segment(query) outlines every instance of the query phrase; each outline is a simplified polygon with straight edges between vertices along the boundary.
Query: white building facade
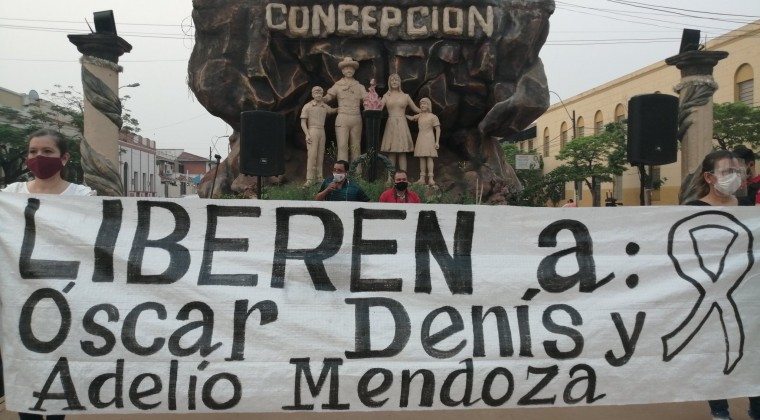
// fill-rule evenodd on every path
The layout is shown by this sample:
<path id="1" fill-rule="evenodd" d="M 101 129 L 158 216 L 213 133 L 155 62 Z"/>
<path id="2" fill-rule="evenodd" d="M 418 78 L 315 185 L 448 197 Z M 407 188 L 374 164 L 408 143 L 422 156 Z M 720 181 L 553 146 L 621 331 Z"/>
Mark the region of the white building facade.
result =
<path id="1" fill-rule="evenodd" d="M 122 131 L 119 136 L 119 169 L 126 196 L 133 197 L 157 197 L 158 181 L 156 158 L 156 142 L 146 137 Z"/>

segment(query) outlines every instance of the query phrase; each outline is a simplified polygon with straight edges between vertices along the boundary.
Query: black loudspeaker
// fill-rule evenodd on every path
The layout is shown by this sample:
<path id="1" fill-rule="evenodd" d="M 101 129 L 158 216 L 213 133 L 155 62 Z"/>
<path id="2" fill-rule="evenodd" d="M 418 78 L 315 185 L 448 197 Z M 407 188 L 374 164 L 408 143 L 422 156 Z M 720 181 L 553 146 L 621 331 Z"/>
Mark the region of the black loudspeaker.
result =
<path id="1" fill-rule="evenodd" d="M 631 164 L 662 165 L 676 162 L 678 146 L 678 111 L 679 99 L 675 96 L 663 94 L 646 94 L 632 97 L 628 104 L 628 132 L 627 155 L 628 160 Z"/>
<path id="2" fill-rule="evenodd" d="M 101 34 L 106 33 L 110 34 L 117 35 L 113 11 L 111 9 L 106 11 L 94 12 L 94 21 L 96 32 Z"/>
<path id="3" fill-rule="evenodd" d="M 240 154 L 240 172 L 246 175 L 259 176 L 273 176 L 285 174 L 284 156 L 285 146 L 286 123 L 284 115 L 277 113 L 265 111 L 246 111 L 241 113 Z"/>
<path id="4" fill-rule="evenodd" d="M 699 49 L 701 33 L 700 30 L 690 29 L 683 29 L 682 36 L 681 44 L 680 45 L 679 54 L 688 51 L 694 51 Z"/>

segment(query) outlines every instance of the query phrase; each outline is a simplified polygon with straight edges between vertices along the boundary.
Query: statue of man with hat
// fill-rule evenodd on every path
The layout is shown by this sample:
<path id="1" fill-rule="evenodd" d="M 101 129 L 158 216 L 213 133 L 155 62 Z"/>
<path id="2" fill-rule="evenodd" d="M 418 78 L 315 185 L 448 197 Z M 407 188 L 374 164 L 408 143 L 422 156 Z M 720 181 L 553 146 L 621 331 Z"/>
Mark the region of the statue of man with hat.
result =
<path id="1" fill-rule="evenodd" d="M 324 102 L 331 102 L 333 98 L 337 98 L 338 110 L 335 124 L 337 144 L 337 160 L 354 161 L 361 153 L 362 117 L 360 107 L 363 100 L 367 95 L 366 88 L 353 78 L 354 74 L 360 65 L 350 57 L 345 57 L 338 65 L 344 77 L 338 81 L 329 89 L 324 97 Z"/>

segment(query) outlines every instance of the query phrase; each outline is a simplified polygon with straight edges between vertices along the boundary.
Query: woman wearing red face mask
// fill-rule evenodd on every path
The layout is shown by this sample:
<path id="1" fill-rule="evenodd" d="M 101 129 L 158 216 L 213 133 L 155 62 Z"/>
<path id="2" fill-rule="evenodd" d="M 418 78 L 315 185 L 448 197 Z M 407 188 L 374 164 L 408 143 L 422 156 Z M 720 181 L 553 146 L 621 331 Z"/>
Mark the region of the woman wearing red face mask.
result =
<path id="1" fill-rule="evenodd" d="M 97 195 L 95 191 L 86 186 L 68 182 L 62 178 L 61 172 L 70 158 L 65 138 L 58 132 L 54 130 L 39 130 L 30 135 L 28 142 L 28 152 L 26 162 L 26 166 L 34 176 L 33 180 L 26 182 L 19 182 L 8 185 L 2 192 L 34 194 L 47 194 L 92 196 Z M 49 420 L 64 420 L 64 415 L 51 415 L 46 417 L 38 414 L 19 413 L 20 420 L 35 420 L 47 418 Z M 2 359 L 0 359 L 0 375 L 2 375 Z"/>
<path id="2" fill-rule="evenodd" d="M 71 183 L 62 178 L 61 173 L 70 157 L 65 139 L 59 132 L 52 130 L 40 130 L 31 134 L 28 143 L 28 151 L 26 166 L 34 176 L 33 180 L 26 182 L 19 182 L 8 185 L 2 192 L 8 192 L 34 194 L 47 194 L 93 196 L 97 193 L 87 186 Z"/>

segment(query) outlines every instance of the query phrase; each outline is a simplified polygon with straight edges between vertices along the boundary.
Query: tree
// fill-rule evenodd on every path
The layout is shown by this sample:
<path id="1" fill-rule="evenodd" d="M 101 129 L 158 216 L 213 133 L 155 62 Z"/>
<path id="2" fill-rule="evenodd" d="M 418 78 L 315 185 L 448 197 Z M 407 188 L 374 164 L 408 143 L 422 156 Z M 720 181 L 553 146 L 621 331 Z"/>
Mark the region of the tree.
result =
<path id="1" fill-rule="evenodd" d="M 518 179 L 523 186 L 523 191 L 511 195 L 508 199 L 508 203 L 512 205 L 538 207 L 546 206 L 546 202 L 558 203 L 564 189 L 564 184 L 555 180 L 551 177 L 547 177 L 543 175 L 543 162 L 539 154 L 534 151 L 527 152 L 522 152 L 513 144 L 504 144 L 502 147 L 507 162 L 516 168 L 516 156 L 520 154 L 531 154 L 538 157 L 540 164 L 539 168 L 531 169 L 515 169 Z"/>
<path id="2" fill-rule="evenodd" d="M 593 199 L 593 207 L 599 207 L 601 202 L 599 187 L 602 182 L 609 182 L 613 180 L 613 176 L 620 175 L 626 170 L 626 126 L 621 123 L 612 123 L 607 125 L 602 133 L 591 136 L 576 138 L 567 144 L 556 157 L 559 160 L 565 162 L 550 173 L 552 179 L 564 182 L 583 182 L 589 189 Z"/>
<path id="3" fill-rule="evenodd" d="M 23 159 L 26 154 L 26 138 L 31 131 L 28 129 L 15 127 L 9 124 L 0 124 L 0 138 L 2 138 L 2 143 L 0 143 L 0 185 L 14 182 L 27 172 L 26 168 L 23 164 Z M 5 117 L 8 113 L 8 108 L 0 107 L 0 118 Z"/>
<path id="4" fill-rule="evenodd" d="M 714 104 L 714 127 L 713 136 L 721 149 L 728 150 L 733 150 L 736 146 L 743 145 L 747 145 L 754 149 L 760 146 L 760 109 L 751 107 L 741 102 L 730 103 Z"/>
<path id="5" fill-rule="evenodd" d="M 65 88 L 56 84 L 53 91 L 43 91 L 43 99 L 27 106 L 26 113 L 10 108 L 0 106 L 0 122 L 0 136 L 3 140 L 0 146 L 0 184 L 8 184 L 25 179 L 28 170 L 23 163 L 27 151 L 26 138 L 35 131 L 44 128 L 54 128 L 62 132 L 67 141 L 70 156 L 65 177 L 70 182 L 81 183 L 83 179 L 79 146 L 84 128 L 83 102 L 82 95 L 71 86 Z M 131 97 L 127 95 L 121 98 L 122 108 L 123 130 L 135 133 L 139 132 L 139 122 L 131 116 L 131 111 L 122 105 Z M 67 136 L 66 127 L 73 128 L 76 133 Z"/>
<path id="6" fill-rule="evenodd" d="M 81 183 L 83 179 L 79 149 L 80 137 L 78 133 L 71 135 L 61 129 L 65 126 L 60 119 L 52 117 L 57 113 L 49 110 L 44 110 L 38 105 L 32 105 L 26 114 L 7 107 L 0 107 L 0 120 L 7 122 L 0 123 L 0 136 L 3 140 L 0 149 L 0 185 L 26 180 L 29 172 L 24 163 L 27 152 L 27 136 L 40 129 L 51 128 L 61 131 L 66 140 L 70 157 L 63 175 L 69 182 Z"/>

